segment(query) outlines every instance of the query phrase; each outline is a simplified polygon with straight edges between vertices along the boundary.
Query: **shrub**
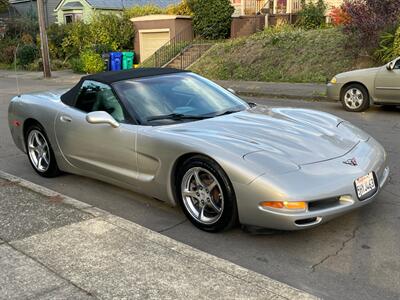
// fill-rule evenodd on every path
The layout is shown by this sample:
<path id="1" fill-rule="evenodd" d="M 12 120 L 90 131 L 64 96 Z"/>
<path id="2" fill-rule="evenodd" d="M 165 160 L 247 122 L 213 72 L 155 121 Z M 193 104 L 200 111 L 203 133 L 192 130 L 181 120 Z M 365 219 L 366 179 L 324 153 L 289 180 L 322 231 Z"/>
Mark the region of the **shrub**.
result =
<path id="1" fill-rule="evenodd" d="M 400 26 L 399 26 L 396 31 L 395 33 L 393 45 L 393 59 L 399 56 L 400 56 Z"/>
<path id="2" fill-rule="evenodd" d="M 81 22 L 76 22 L 67 27 L 67 33 L 62 42 L 62 51 L 70 56 L 78 56 L 81 51 L 87 46 L 89 37 L 89 27 L 87 23 Z"/>
<path id="3" fill-rule="evenodd" d="M 231 4 L 230 0 L 215 0 L 211 1 L 207 0 L 192 0 L 189 2 L 189 6 L 193 13 L 193 25 L 195 33 L 209 39 L 216 39 L 225 38 L 229 36 L 232 19 L 232 15 L 234 11 L 234 9 Z"/>
<path id="4" fill-rule="evenodd" d="M 168 14 L 175 15 L 184 15 L 191 16 L 193 13 L 189 5 L 188 0 L 182 0 L 180 3 L 169 5 L 166 10 L 167 15 Z"/>
<path id="5" fill-rule="evenodd" d="M 80 58 L 82 66 L 82 70 L 87 73 L 96 73 L 100 72 L 104 70 L 104 63 L 100 54 L 90 50 L 85 50 L 87 51 L 82 52 L 80 56 Z"/>
<path id="6" fill-rule="evenodd" d="M 4 0 L 0 0 L 0 12 L 6 12 L 8 9 L 10 5 L 8 1 Z"/>
<path id="7" fill-rule="evenodd" d="M 32 37 L 36 37 L 39 33 L 39 28 L 37 18 L 35 15 L 30 15 L 32 16 L 27 16 L 23 17 L 8 19 L 6 22 L 7 26 L 7 30 L 5 33 L 5 37 L 12 39 L 20 39 L 24 34 L 28 34 Z"/>
<path id="8" fill-rule="evenodd" d="M 75 73 L 84 73 L 83 66 L 83 64 L 80 58 L 81 57 L 73 57 L 75 58 L 71 58 L 69 61 L 71 68 Z"/>
<path id="9" fill-rule="evenodd" d="M 327 8 L 323 0 L 319 0 L 315 3 L 311 0 L 307 4 L 306 0 L 301 0 L 302 9 L 299 11 L 297 20 L 296 25 L 303 28 L 308 30 L 311 29 L 315 29 L 323 27 L 326 23 L 325 13 Z"/>
<path id="10" fill-rule="evenodd" d="M 63 25 L 51 24 L 47 30 L 48 42 L 49 46 L 49 50 L 51 58 L 61 59 L 65 58 L 66 53 L 63 51 L 63 47 L 62 46 L 64 38 L 66 38 L 68 31 L 69 25 Z"/>
<path id="11" fill-rule="evenodd" d="M 38 52 L 39 54 L 38 48 L 33 44 L 29 44 L 31 45 L 24 45 L 19 47 L 17 53 L 17 58 L 18 64 L 22 66 L 26 66 L 29 64 L 33 63 L 36 58 L 38 57 Z"/>
<path id="12" fill-rule="evenodd" d="M 89 23 L 77 22 L 69 25 L 66 30 L 67 33 L 62 42 L 62 51 L 70 56 L 78 56 L 83 51 L 89 49 L 98 53 L 113 51 L 124 49 L 130 49 L 133 47 L 134 29 L 132 24 L 126 15 L 122 17 L 114 14 L 95 13 L 92 17 Z"/>
<path id="13" fill-rule="evenodd" d="M 33 44 L 34 40 L 33 42 L 33 38 L 30 34 L 26 33 L 23 33 L 21 37 L 21 42 L 26 45 Z"/>
<path id="14" fill-rule="evenodd" d="M 17 42 L 13 40 L 5 39 L 3 40 L 2 41 L 0 47 L 0 63 L 6 64 L 10 64 L 13 63 L 14 59 L 15 52 L 16 50 L 16 46 Z"/>
<path id="15" fill-rule="evenodd" d="M 158 14 L 164 14 L 166 10 L 158 6 L 152 4 L 148 4 L 148 5 L 139 6 L 139 5 L 126 9 L 124 15 L 125 15 L 129 18 L 131 18 L 149 15 Z"/>
<path id="16" fill-rule="evenodd" d="M 355 39 L 358 43 L 358 47 L 364 47 L 368 44 L 367 48 L 371 49 L 375 49 L 378 44 L 380 34 L 388 28 L 394 27 L 398 20 L 400 13 L 400 0 L 345 0 L 342 6 L 342 8 L 349 17 L 349 22 L 346 23 L 344 29 L 351 39 Z"/>
<path id="17" fill-rule="evenodd" d="M 122 17 L 115 14 L 96 13 L 92 17 L 89 24 L 89 28 L 88 32 L 89 36 L 89 43 L 93 45 L 97 45 L 102 49 L 106 51 L 113 51 L 121 49 L 129 49 L 133 47 L 134 31 L 132 23 L 126 15 L 123 15 Z M 107 24 L 107 26 L 103 25 Z"/>
<path id="18" fill-rule="evenodd" d="M 343 9 L 339 7 L 332 8 L 329 15 L 331 19 L 331 23 L 335 26 L 338 26 L 346 24 L 349 22 L 350 22 L 350 18 L 347 14 Z"/>
<path id="19" fill-rule="evenodd" d="M 380 35 L 378 48 L 374 53 L 376 58 L 380 61 L 384 63 L 386 63 L 392 60 L 396 57 L 395 44 L 397 32 L 399 37 L 398 39 L 399 41 L 398 50 L 400 50 L 400 32 L 398 29 L 396 33 L 396 28 L 393 28 L 393 29 L 385 32 Z"/>

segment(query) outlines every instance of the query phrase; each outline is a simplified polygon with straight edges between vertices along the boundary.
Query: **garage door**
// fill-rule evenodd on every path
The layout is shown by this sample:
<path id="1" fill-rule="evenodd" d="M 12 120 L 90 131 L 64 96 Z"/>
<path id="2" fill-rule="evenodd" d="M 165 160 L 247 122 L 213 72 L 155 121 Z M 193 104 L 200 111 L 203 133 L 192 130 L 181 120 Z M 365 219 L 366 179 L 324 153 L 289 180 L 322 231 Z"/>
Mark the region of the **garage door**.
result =
<path id="1" fill-rule="evenodd" d="M 140 39 L 140 59 L 142 63 L 146 58 L 147 58 L 151 56 L 154 52 L 167 43 L 170 39 L 170 33 L 168 29 L 163 30 L 139 31 Z"/>

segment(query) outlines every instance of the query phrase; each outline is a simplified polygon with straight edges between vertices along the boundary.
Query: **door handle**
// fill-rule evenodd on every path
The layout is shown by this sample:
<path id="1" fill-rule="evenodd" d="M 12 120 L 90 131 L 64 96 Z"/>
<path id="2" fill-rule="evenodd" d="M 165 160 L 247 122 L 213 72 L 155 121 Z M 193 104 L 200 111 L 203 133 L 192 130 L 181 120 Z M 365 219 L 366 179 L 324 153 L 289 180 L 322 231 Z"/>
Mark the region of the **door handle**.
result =
<path id="1" fill-rule="evenodd" d="M 68 116 L 63 115 L 63 116 L 60 117 L 60 121 L 63 122 L 70 122 L 73 120 Z"/>

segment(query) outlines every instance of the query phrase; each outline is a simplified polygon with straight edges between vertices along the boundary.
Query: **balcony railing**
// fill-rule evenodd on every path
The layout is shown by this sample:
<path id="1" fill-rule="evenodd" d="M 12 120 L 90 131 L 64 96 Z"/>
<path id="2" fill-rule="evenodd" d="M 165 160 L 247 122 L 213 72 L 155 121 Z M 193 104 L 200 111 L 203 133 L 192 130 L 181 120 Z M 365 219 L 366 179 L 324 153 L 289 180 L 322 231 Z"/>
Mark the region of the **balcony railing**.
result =
<path id="1" fill-rule="evenodd" d="M 266 6 L 267 2 L 270 2 L 267 0 L 243 0 L 244 2 L 244 14 L 247 15 L 253 15 L 258 14 L 261 10 L 263 8 Z"/>

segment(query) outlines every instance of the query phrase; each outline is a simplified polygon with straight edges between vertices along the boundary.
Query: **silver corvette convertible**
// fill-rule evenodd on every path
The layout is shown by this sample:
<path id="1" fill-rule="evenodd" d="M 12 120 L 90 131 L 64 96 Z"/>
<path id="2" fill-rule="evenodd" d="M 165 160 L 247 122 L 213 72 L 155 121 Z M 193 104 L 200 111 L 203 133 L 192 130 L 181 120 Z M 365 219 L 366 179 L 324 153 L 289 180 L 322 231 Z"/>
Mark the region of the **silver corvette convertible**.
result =
<path id="1" fill-rule="evenodd" d="M 53 177 L 65 172 L 88 176 L 120 186 L 181 207 L 191 222 L 201 229 L 212 232 L 229 228 L 238 223 L 259 227 L 287 230 L 310 228 L 371 202 L 383 187 L 389 175 L 385 150 L 375 139 L 351 124 L 333 115 L 312 110 L 284 108 L 269 108 L 247 103 L 228 91 L 208 80 L 191 72 L 171 69 L 154 69 L 150 68 L 97 74 L 83 77 L 77 85 L 69 90 L 20 95 L 12 99 L 9 108 L 9 124 L 15 144 L 26 153 L 33 168 L 40 176 Z"/>

